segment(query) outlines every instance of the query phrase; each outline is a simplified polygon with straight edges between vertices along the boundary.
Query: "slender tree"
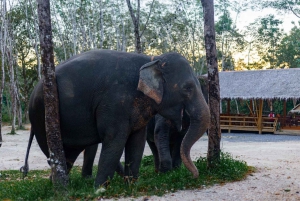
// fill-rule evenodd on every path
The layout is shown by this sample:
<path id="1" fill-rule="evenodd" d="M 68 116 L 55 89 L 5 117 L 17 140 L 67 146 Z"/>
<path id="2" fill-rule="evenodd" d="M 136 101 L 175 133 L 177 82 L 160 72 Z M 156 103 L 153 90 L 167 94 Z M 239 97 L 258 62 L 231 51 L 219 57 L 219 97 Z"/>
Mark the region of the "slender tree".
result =
<path id="1" fill-rule="evenodd" d="M 16 95 L 18 95 L 14 92 L 18 91 L 16 89 L 15 70 L 14 68 L 15 64 L 15 58 L 13 55 L 13 49 L 14 43 L 13 45 L 14 38 L 13 40 L 13 35 L 10 30 L 10 32 L 7 42 L 6 56 L 8 65 L 8 70 L 9 74 L 10 84 L 9 90 L 11 99 L 11 111 L 12 115 L 11 122 L 11 129 L 10 134 L 16 134 L 16 127 L 17 109 L 17 100 Z"/>
<path id="2" fill-rule="evenodd" d="M 6 4 L 6 0 L 2 0 L 0 5 L 2 6 L 0 7 L 1 13 L 1 22 L 2 20 L 0 32 L 1 43 L 0 47 L 1 55 L 1 75 L 0 94 L 0 128 L 2 127 L 2 103 L 4 87 L 5 79 L 5 57 L 7 32 L 8 27 L 7 24 Z M 1 146 L 3 141 L 2 138 L 2 133 L 1 128 L 0 131 L 0 148 Z"/>
<path id="3" fill-rule="evenodd" d="M 132 20 L 134 26 L 135 44 L 135 51 L 138 53 L 142 53 L 141 39 L 139 27 L 140 25 L 139 21 L 140 17 L 140 0 L 136 1 L 138 2 L 137 8 L 136 15 L 135 15 L 132 7 L 131 4 L 130 0 L 126 0 L 128 7 Z"/>
<path id="4" fill-rule="evenodd" d="M 67 169 L 66 164 L 66 160 L 63 147 L 60 130 L 59 109 L 59 104 L 57 91 L 57 87 L 55 75 L 54 57 L 53 53 L 52 34 L 51 22 L 50 13 L 50 4 L 49 0 L 37 0 L 38 6 L 39 29 L 40 33 L 40 41 L 42 61 L 42 70 L 44 78 L 43 81 L 44 101 L 45 105 L 45 123 L 48 147 L 49 147 L 50 163 L 52 171 L 52 180 L 55 185 L 62 186 L 66 187 L 68 182 Z"/>
<path id="5" fill-rule="evenodd" d="M 209 105 L 211 116 L 211 123 L 208 132 L 209 136 L 207 157 L 208 159 L 208 168 L 213 168 L 220 158 L 220 142 L 221 138 L 220 121 L 220 94 L 219 79 L 218 68 L 216 47 L 215 36 L 214 13 L 214 0 L 201 0 L 204 16 L 204 33 L 205 41 L 206 57 L 208 69 L 208 74 L 209 96 Z"/>
<path id="6" fill-rule="evenodd" d="M 136 13 L 135 15 L 130 1 L 131 0 L 126 0 L 128 7 L 132 20 L 134 26 L 135 44 L 135 50 L 137 53 L 141 53 L 143 52 L 141 42 L 141 38 L 146 28 L 149 21 L 150 16 L 152 11 L 154 0 L 152 2 L 150 9 L 149 14 L 147 18 L 146 22 L 144 26 L 144 29 L 140 35 L 140 0 L 137 0 L 137 8 Z"/>

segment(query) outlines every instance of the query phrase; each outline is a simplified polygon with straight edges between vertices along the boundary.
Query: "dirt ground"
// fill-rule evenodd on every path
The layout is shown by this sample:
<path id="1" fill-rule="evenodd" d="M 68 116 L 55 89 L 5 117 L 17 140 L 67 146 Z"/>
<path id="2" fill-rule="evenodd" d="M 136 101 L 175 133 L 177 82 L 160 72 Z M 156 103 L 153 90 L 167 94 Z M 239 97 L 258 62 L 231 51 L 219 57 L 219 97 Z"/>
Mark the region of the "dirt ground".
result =
<path id="1" fill-rule="evenodd" d="M 172 200 L 179 201 L 186 200 L 190 201 L 195 200 L 215 201 L 220 200 L 260 200 L 276 200 L 280 201 L 285 200 L 291 201 L 296 200 L 300 200 L 300 136 L 257 135 L 249 134 L 223 134 L 221 147 L 223 152 L 228 152 L 238 159 L 246 161 L 248 165 L 253 166 L 258 170 L 256 172 L 242 181 L 230 183 L 223 185 L 216 185 L 212 187 L 204 187 L 198 190 L 193 190 L 179 191 L 175 193 L 167 194 L 161 197 L 154 196 L 148 197 L 118 199 L 121 200 L 154 200 L 165 201 Z M 2 128 L 3 138 L 3 143 L 0 149 L 0 170 L 17 170 L 23 165 L 29 136 L 29 130 L 17 131 L 18 135 L 7 135 L 10 128 L 6 126 Z M 31 170 L 36 169 L 48 169 L 49 167 L 45 157 L 34 139 L 29 158 L 29 167 Z M 207 136 L 203 136 L 192 148 L 191 155 L 193 159 L 200 156 L 206 156 L 207 148 Z M 82 153 L 77 160 L 75 165 L 82 165 Z M 149 147 L 146 145 L 144 155 L 151 154 Z M 96 157 L 99 157 L 99 150 Z"/>

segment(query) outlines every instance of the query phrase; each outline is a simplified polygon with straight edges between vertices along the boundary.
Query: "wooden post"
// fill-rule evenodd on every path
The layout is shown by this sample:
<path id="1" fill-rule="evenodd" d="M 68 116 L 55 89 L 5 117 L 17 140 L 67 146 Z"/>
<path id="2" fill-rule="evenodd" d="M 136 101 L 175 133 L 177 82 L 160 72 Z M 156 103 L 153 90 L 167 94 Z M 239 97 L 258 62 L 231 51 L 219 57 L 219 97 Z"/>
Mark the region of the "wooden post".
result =
<path id="1" fill-rule="evenodd" d="M 284 122 L 283 120 L 284 124 L 281 126 L 284 127 L 286 126 L 286 99 L 284 99 L 283 106 L 283 116 Z"/>
<path id="2" fill-rule="evenodd" d="M 228 99 L 227 100 L 227 115 L 230 115 L 230 101 L 232 100 Z"/>
<path id="3" fill-rule="evenodd" d="M 258 130 L 259 134 L 262 134 L 262 115 L 263 105 L 263 101 L 261 98 L 259 101 L 259 105 L 258 118 L 258 122 L 257 127 L 258 125 Z"/>
<path id="4" fill-rule="evenodd" d="M 229 127 L 228 132 L 231 133 L 231 124 L 232 126 L 231 121 L 231 116 L 229 116 Z"/>
<path id="5" fill-rule="evenodd" d="M 254 100 L 250 99 L 250 105 L 249 110 L 250 108 L 250 114 L 254 115 L 252 114 L 254 114 L 253 111 L 253 101 Z"/>

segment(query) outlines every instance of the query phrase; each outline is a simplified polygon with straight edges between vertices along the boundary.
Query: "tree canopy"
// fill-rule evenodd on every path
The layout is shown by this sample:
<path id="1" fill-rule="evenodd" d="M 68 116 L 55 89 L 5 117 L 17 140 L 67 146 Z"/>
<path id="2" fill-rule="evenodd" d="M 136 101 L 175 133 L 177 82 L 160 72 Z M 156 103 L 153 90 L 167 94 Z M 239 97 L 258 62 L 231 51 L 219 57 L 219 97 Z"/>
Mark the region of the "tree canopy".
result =
<path id="1" fill-rule="evenodd" d="M 256 1 L 216 0 L 214 5 L 215 15 L 216 44 L 219 70 L 232 70 L 294 68 L 300 67 L 300 47 L 299 41 L 300 25 L 295 21 L 292 29 L 286 33 L 282 28 L 283 23 L 280 15 L 263 14 L 262 10 L 266 8 L 272 9 L 278 13 L 289 13 L 295 16 L 299 16 L 299 1 L 274 1 L 268 0 Z M 57 64 L 66 60 L 76 54 L 96 48 L 100 48 L 131 52 L 135 52 L 135 34 L 131 16 L 126 1 L 122 0 L 57 0 L 51 2 L 51 12 L 55 63 Z M 5 121 L 19 122 L 18 126 L 22 126 L 22 119 L 27 121 L 27 107 L 30 94 L 37 80 L 41 78 L 40 49 L 38 30 L 38 21 L 35 0 L 20 0 L 14 1 L 0 0 L 0 48 L 1 80 L 3 84 L 3 102 L 2 115 Z M 204 44 L 203 25 L 203 12 L 201 1 L 182 0 L 167 1 L 157 0 L 141 1 L 140 7 L 136 1 L 131 1 L 132 10 L 135 15 L 139 12 L 139 31 L 141 52 L 148 55 L 155 55 L 172 51 L 178 52 L 187 58 L 198 75 L 207 73 L 207 69 Z M 241 25 L 237 23 L 242 13 L 253 10 L 258 11 L 261 15 L 248 16 L 254 20 L 250 23 Z"/>

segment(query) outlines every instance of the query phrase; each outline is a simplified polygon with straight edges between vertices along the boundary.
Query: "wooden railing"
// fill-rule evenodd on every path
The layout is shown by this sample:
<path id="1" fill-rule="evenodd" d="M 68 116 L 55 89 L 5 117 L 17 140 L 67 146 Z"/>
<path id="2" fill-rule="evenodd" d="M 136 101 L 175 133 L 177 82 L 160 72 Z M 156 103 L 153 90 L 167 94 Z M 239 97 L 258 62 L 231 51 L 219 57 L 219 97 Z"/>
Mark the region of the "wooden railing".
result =
<path id="1" fill-rule="evenodd" d="M 280 117 L 278 118 L 278 122 L 280 122 L 282 128 L 283 127 L 289 127 L 300 126 L 300 117 L 298 116 L 294 117 L 296 118 L 286 117 Z"/>
<path id="2" fill-rule="evenodd" d="M 220 118 L 220 123 L 221 129 L 225 129 L 229 132 L 231 132 L 231 130 L 253 131 L 263 132 L 273 132 L 273 134 L 276 130 L 277 123 L 278 119 L 276 118 L 262 117 L 261 126 L 261 131 L 260 131 L 260 127 L 258 124 L 258 117 L 242 116 L 227 116 L 221 115 Z"/>

